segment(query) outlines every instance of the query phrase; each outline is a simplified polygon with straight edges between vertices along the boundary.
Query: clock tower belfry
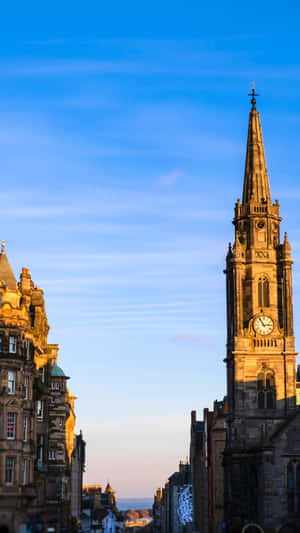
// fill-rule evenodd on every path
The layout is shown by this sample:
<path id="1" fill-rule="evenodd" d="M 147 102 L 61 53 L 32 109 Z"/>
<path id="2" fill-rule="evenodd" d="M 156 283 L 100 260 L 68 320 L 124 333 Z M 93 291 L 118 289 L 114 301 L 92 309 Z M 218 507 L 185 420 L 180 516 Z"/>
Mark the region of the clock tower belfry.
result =
<path id="1" fill-rule="evenodd" d="M 291 248 L 286 233 L 282 244 L 280 244 L 280 226 L 279 205 L 277 200 L 272 204 L 259 115 L 256 106 L 255 93 L 253 88 L 249 120 L 246 159 L 242 202 L 238 199 L 236 204 L 233 223 L 235 227 L 235 243 L 229 246 L 226 265 L 227 291 L 227 359 L 228 426 L 227 449 L 241 446 L 249 448 L 256 447 L 274 433 L 281 423 L 296 410 L 295 346 L 294 342 L 292 296 Z"/>

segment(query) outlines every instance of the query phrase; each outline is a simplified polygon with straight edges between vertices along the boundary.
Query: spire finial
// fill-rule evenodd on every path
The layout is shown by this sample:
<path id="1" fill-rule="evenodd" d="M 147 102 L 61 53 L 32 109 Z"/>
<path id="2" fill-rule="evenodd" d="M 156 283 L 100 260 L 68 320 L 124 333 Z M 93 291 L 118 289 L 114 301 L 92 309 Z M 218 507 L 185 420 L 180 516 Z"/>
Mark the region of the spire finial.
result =
<path id="1" fill-rule="evenodd" d="M 255 93 L 254 81 L 252 81 L 252 89 L 251 93 L 247 93 L 249 94 L 247 95 L 252 97 L 251 99 L 252 109 L 256 108 L 255 107 L 256 101 L 255 97 L 260 95 Z"/>
<path id="2" fill-rule="evenodd" d="M 4 254 L 5 254 L 5 240 L 2 240 L 2 244 L 1 253 Z"/>

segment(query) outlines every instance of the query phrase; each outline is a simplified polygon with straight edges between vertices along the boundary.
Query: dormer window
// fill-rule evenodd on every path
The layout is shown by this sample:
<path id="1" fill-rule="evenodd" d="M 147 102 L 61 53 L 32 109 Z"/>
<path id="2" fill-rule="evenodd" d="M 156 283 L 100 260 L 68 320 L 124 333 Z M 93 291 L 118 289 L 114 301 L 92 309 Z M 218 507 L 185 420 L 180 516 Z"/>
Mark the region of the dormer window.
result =
<path id="1" fill-rule="evenodd" d="M 10 336 L 9 339 L 9 353 L 16 353 L 17 349 L 17 341 L 15 336 Z"/>

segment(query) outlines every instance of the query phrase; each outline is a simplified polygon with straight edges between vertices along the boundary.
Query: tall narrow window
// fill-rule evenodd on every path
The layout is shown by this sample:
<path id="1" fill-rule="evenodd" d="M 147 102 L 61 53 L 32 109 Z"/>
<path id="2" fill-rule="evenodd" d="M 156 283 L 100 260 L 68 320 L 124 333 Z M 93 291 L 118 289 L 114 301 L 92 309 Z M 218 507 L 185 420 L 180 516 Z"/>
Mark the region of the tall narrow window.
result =
<path id="1" fill-rule="evenodd" d="M 288 507 L 288 512 L 290 513 L 294 513 L 295 511 L 295 488 L 296 484 L 295 483 L 295 470 L 294 465 L 291 461 L 288 465 L 287 470 L 287 485 Z"/>
<path id="2" fill-rule="evenodd" d="M 6 460 L 6 474 L 5 476 L 6 480 L 6 484 L 10 485 L 14 483 L 14 469 L 15 459 L 12 457 L 7 457 Z"/>
<path id="3" fill-rule="evenodd" d="M 276 406 L 276 396 L 275 379 L 273 374 L 270 370 L 265 372 L 262 372 L 258 375 L 257 380 L 257 403 L 259 409 L 274 409 Z"/>
<path id="4" fill-rule="evenodd" d="M 273 409 L 275 406 L 274 390 L 275 384 L 274 378 L 272 374 L 270 373 L 269 372 L 266 376 L 266 407 L 269 409 Z"/>
<path id="5" fill-rule="evenodd" d="M 16 413 L 9 412 L 7 416 L 7 439 L 14 440 L 16 436 Z"/>
<path id="6" fill-rule="evenodd" d="M 297 505 L 297 511 L 299 514 L 300 510 L 300 462 L 297 463 L 296 474 L 296 487 L 297 495 L 296 493 Z"/>
<path id="7" fill-rule="evenodd" d="M 0 335 L 0 350 L 1 354 L 3 350 L 3 337 L 4 336 Z"/>
<path id="8" fill-rule="evenodd" d="M 21 482 L 24 486 L 25 485 L 28 483 L 28 458 L 24 458 L 21 464 Z"/>
<path id="9" fill-rule="evenodd" d="M 40 380 L 44 383 L 45 375 L 45 369 L 44 367 L 40 367 L 38 371 L 39 376 Z"/>
<path id="10" fill-rule="evenodd" d="M 55 461 L 56 459 L 56 451 L 54 450 L 49 450 L 48 453 L 48 459 L 51 461 Z"/>
<path id="11" fill-rule="evenodd" d="M 24 398 L 26 401 L 29 397 L 29 378 L 30 377 L 26 376 L 24 378 Z"/>
<path id="12" fill-rule="evenodd" d="M 43 400 L 38 400 L 37 403 L 37 419 L 38 421 L 42 421 L 44 417 L 44 404 Z"/>
<path id="13" fill-rule="evenodd" d="M 17 349 L 17 341 L 15 336 L 10 336 L 9 339 L 9 353 L 16 353 Z"/>
<path id="14" fill-rule="evenodd" d="M 258 375 L 257 385 L 258 393 L 258 407 L 261 409 L 265 408 L 264 407 L 264 374 L 262 373 Z"/>
<path id="15" fill-rule="evenodd" d="M 30 358 L 30 343 L 28 339 L 25 339 L 24 349 L 25 353 L 26 360 L 29 360 Z"/>
<path id="16" fill-rule="evenodd" d="M 266 277 L 260 277 L 258 281 L 258 305 L 260 308 L 265 307 L 269 307 L 269 283 Z"/>
<path id="17" fill-rule="evenodd" d="M 31 327 L 34 327 L 35 319 L 35 306 L 31 305 L 30 305 L 29 312 L 31 324 Z"/>
<path id="18" fill-rule="evenodd" d="M 40 434 L 40 435 L 37 436 L 37 460 L 42 463 L 44 459 L 44 436 Z"/>
<path id="19" fill-rule="evenodd" d="M 23 430 L 24 428 L 23 438 L 24 442 L 27 442 L 28 438 L 28 417 L 26 414 L 24 417 L 24 426 Z"/>
<path id="20" fill-rule="evenodd" d="M 16 372 L 14 371 L 8 371 L 8 394 L 15 394 L 16 388 Z"/>

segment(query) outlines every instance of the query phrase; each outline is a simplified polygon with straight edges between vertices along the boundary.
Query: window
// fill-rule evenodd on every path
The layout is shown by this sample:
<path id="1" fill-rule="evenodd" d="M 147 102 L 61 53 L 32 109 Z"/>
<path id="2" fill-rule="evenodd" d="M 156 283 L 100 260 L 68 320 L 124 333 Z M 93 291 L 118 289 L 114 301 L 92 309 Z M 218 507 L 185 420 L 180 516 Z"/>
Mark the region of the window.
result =
<path id="1" fill-rule="evenodd" d="M 37 403 L 37 419 L 38 421 L 42 421 L 44 417 L 44 404 L 43 400 L 38 400 Z"/>
<path id="2" fill-rule="evenodd" d="M 288 506 L 288 512 L 291 513 L 295 512 L 295 485 L 296 487 L 295 478 L 295 470 L 294 465 L 291 461 L 288 465 L 287 470 L 287 484 Z"/>
<path id="3" fill-rule="evenodd" d="M 53 396 L 51 398 L 51 404 L 55 405 L 56 403 L 56 398 L 57 397 Z"/>
<path id="4" fill-rule="evenodd" d="M 257 391 L 258 409 L 274 409 L 276 406 L 276 396 L 275 379 L 273 373 L 270 371 L 261 372 L 258 376 L 257 381 Z"/>
<path id="5" fill-rule="evenodd" d="M 35 319 L 35 306 L 31 305 L 30 304 L 29 313 L 30 317 L 31 327 L 34 327 Z"/>
<path id="6" fill-rule="evenodd" d="M 16 388 L 16 372 L 14 371 L 8 371 L 8 394 L 15 394 Z"/>
<path id="7" fill-rule="evenodd" d="M 29 397 L 29 378 L 30 377 L 26 376 L 24 378 L 24 399 L 26 399 L 26 401 Z"/>
<path id="8" fill-rule="evenodd" d="M 6 457 L 6 484 L 13 484 L 14 482 L 14 469 L 15 459 L 12 457 Z"/>
<path id="9" fill-rule="evenodd" d="M 37 436 L 37 459 L 39 462 L 43 462 L 44 456 L 44 436 L 40 434 L 40 435 Z"/>
<path id="10" fill-rule="evenodd" d="M 28 438 L 28 416 L 25 415 L 24 418 L 24 425 L 23 438 L 24 442 L 27 442 Z"/>
<path id="11" fill-rule="evenodd" d="M 17 349 L 17 341 L 15 336 L 10 336 L 9 339 L 9 353 L 16 353 Z"/>
<path id="12" fill-rule="evenodd" d="M 54 450 L 49 450 L 48 455 L 48 459 L 51 461 L 55 461 L 56 459 L 56 451 Z"/>
<path id="13" fill-rule="evenodd" d="M 0 306 L 2 306 L 2 294 L 0 291 Z"/>
<path id="14" fill-rule="evenodd" d="M 7 416 L 7 439 L 13 440 L 14 438 L 15 440 L 16 426 L 16 413 L 9 412 Z"/>
<path id="15" fill-rule="evenodd" d="M 40 367 L 38 371 L 39 378 L 44 384 L 45 374 L 45 369 L 44 367 Z"/>
<path id="16" fill-rule="evenodd" d="M 260 277 L 258 281 L 258 305 L 260 308 L 265 307 L 269 307 L 269 282 L 266 277 Z"/>
<path id="17" fill-rule="evenodd" d="M 59 391 L 60 389 L 60 384 L 57 382 L 52 382 L 51 385 L 51 390 L 55 391 Z"/>
<path id="18" fill-rule="evenodd" d="M 3 350 L 3 337 L 4 336 L 0 335 L 0 352 L 4 351 Z"/>
<path id="19" fill-rule="evenodd" d="M 29 462 L 27 458 L 24 458 L 21 465 L 21 482 L 24 486 L 25 485 L 28 483 L 28 462 Z"/>
<path id="20" fill-rule="evenodd" d="M 30 358 L 30 344 L 28 339 L 25 339 L 25 346 L 24 344 L 25 352 L 25 356 L 28 361 Z"/>
<path id="21" fill-rule="evenodd" d="M 61 416 L 59 418 L 59 426 L 63 427 L 64 423 L 64 418 L 65 417 Z"/>

